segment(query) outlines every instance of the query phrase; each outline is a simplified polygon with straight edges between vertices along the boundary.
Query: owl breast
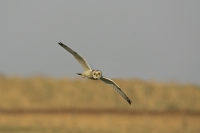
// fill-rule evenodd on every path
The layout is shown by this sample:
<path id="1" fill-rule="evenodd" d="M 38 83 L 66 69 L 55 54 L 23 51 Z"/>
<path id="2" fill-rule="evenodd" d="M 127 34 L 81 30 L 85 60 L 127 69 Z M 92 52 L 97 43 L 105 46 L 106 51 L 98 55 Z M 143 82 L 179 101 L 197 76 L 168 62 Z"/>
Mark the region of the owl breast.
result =
<path id="1" fill-rule="evenodd" d="M 92 73 L 92 78 L 96 80 L 101 78 L 102 76 L 102 72 L 99 70 L 93 70 Z"/>

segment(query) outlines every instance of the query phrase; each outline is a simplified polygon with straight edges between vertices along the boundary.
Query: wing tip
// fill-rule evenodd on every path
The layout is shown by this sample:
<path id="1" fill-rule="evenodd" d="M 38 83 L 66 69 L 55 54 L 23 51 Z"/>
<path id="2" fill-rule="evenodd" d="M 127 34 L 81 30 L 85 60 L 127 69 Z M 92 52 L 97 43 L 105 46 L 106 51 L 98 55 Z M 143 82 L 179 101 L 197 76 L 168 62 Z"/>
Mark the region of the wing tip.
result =
<path id="1" fill-rule="evenodd" d="M 62 43 L 63 42 L 58 42 L 58 43 L 61 47 L 66 48 L 67 46 Z"/>
<path id="2" fill-rule="evenodd" d="M 63 45 L 63 43 L 62 42 L 58 42 L 59 45 Z"/>
<path id="3" fill-rule="evenodd" d="M 131 105 L 132 101 L 130 99 L 128 100 L 127 100 L 130 105 Z"/>

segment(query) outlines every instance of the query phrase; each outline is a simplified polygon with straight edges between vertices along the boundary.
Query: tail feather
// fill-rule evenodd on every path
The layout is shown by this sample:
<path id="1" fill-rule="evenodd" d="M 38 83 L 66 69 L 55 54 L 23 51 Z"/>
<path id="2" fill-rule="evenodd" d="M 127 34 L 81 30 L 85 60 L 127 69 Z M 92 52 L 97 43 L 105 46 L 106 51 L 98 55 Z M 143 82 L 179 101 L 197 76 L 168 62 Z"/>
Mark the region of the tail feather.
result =
<path id="1" fill-rule="evenodd" d="M 77 75 L 82 75 L 82 73 L 77 73 Z"/>

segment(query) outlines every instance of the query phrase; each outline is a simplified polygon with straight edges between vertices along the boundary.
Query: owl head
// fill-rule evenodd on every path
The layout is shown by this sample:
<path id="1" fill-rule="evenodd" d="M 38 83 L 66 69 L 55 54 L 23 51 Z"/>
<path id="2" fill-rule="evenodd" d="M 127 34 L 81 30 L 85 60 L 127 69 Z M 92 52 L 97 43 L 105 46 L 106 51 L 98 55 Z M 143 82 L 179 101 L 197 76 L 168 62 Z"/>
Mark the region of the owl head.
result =
<path id="1" fill-rule="evenodd" d="M 92 74 L 93 79 L 98 79 L 102 77 L 102 72 L 99 70 L 94 70 L 93 69 Z"/>

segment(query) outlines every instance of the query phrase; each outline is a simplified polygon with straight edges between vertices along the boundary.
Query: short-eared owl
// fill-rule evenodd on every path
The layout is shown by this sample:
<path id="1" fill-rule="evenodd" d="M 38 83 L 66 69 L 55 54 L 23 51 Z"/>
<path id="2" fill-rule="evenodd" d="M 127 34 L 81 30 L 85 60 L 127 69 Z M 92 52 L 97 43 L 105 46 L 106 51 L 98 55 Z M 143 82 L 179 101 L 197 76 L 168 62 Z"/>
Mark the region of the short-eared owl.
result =
<path id="1" fill-rule="evenodd" d="M 103 76 L 102 77 L 102 72 L 99 70 L 94 70 L 90 68 L 90 67 L 84 58 L 77 53 L 67 46 L 60 42 L 58 44 L 61 46 L 73 55 L 81 65 L 84 69 L 84 72 L 82 73 L 77 73 L 77 74 L 82 76 L 82 78 L 86 77 L 90 79 L 98 80 L 99 79 L 110 86 L 115 90 L 130 104 L 131 104 L 131 101 L 126 95 L 114 81 L 110 79 Z"/>

